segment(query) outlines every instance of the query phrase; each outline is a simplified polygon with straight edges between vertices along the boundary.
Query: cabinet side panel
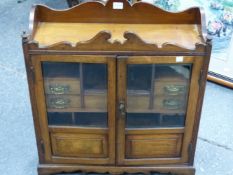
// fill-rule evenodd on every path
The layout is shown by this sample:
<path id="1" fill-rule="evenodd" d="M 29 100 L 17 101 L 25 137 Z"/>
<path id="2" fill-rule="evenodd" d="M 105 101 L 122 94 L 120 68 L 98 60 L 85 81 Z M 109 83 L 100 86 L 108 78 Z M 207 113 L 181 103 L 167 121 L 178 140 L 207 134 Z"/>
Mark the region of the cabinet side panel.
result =
<path id="1" fill-rule="evenodd" d="M 192 140 L 193 134 L 193 129 L 195 118 L 195 114 L 198 103 L 199 86 L 199 82 L 202 70 L 203 61 L 203 57 L 195 57 L 192 70 L 192 76 L 190 84 L 190 91 L 188 99 L 187 113 L 187 117 L 185 123 L 185 127 L 184 136 L 182 153 L 183 161 L 188 163 L 191 158 L 190 151 L 190 145 Z"/>
<path id="2" fill-rule="evenodd" d="M 206 86 L 207 76 L 209 65 L 210 58 L 211 54 L 212 44 L 210 40 L 207 40 L 206 52 L 206 56 L 204 57 L 204 61 L 202 67 L 202 74 L 200 77 L 200 81 L 199 79 L 200 84 L 199 88 L 198 101 L 196 111 L 195 121 L 193 131 L 192 144 L 192 148 L 190 151 L 190 159 L 189 161 L 190 165 L 193 165 L 194 161 L 194 157 L 196 148 L 197 137 L 198 133 L 200 120 L 201 116 L 203 102 L 205 91 Z"/>
<path id="3" fill-rule="evenodd" d="M 31 106 L 32 113 L 34 125 L 36 137 L 38 153 L 39 157 L 39 162 L 42 163 L 44 162 L 44 156 L 43 143 L 41 135 L 41 131 L 40 126 L 38 119 L 38 113 L 36 103 L 35 93 L 34 80 L 34 68 L 32 65 L 31 60 L 31 56 L 29 55 L 28 36 L 24 35 L 26 36 L 22 36 L 22 44 L 24 56 L 26 70 L 27 74 L 27 78 L 28 82 L 29 91 Z"/>

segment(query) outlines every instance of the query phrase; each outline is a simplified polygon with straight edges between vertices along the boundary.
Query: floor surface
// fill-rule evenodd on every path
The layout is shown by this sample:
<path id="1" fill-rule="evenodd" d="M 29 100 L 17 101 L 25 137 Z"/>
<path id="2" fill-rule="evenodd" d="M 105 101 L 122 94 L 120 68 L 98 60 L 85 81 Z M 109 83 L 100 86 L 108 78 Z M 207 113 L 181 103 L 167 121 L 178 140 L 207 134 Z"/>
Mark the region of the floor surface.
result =
<path id="1" fill-rule="evenodd" d="M 28 18 L 30 6 L 35 3 L 42 3 L 55 8 L 67 8 L 65 0 L 1 0 L 0 5 L 0 92 L 0 175 L 37 175 L 36 167 L 38 161 L 32 117 L 29 100 L 27 82 L 21 45 L 21 35 L 23 31 L 28 29 Z M 233 90 L 228 89 L 208 82 L 204 102 L 196 153 L 195 161 L 195 165 L 197 169 L 196 175 L 233 175 Z"/>

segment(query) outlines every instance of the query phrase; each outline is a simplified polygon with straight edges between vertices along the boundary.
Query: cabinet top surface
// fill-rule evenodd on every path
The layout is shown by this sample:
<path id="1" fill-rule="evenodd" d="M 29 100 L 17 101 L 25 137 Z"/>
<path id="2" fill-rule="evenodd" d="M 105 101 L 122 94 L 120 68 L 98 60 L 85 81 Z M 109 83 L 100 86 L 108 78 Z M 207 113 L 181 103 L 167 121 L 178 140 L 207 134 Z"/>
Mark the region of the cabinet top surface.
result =
<path id="1" fill-rule="evenodd" d="M 56 10 L 40 5 L 34 6 L 31 12 L 30 19 L 30 40 L 36 42 L 41 46 L 46 47 L 54 44 L 67 42 L 74 46 L 78 43 L 86 43 L 98 36 L 102 32 L 108 33 L 110 37 L 106 39 L 110 44 L 124 44 L 129 38 L 124 33 L 130 33 L 146 44 L 154 44 L 159 48 L 166 44 L 170 44 L 190 50 L 194 50 L 197 44 L 205 44 L 206 38 L 205 23 L 203 14 L 200 9 L 195 7 L 181 12 L 174 13 L 165 11 L 153 5 L 141 2 L 131 5 L 127 0 L 117 0 L 118 3 L 122 3 L 122 9 L 114 9 L 115 0 L 110 0 L 106 3 L 96 2 L 87 2 L 79 5 L 67 10 Z"/>
<path id="2" fill-rule="evenodd" d="M 37 30 L 34 36 L 34 40 L 38 41 L 42 45 L 52 45 L 52 44 L 64 41 L 68 41 L 75 45 L 78 42 L 87 41 L 92 39 L 97 34 L 101 31 L 108 31 L 111 33 L 111 37 L 109 40 L 111 43 L 116 42 L 124 43 L 125 39 L 124 34 L 126 31 L 135 33 L 146 42 L 156 44 L 160 47 L 165 43 L 168 43 L 181 46 L 182 47 L 190 49 L 195 49 L 195 43 L 202 43 L 202 39 L 199 35 L 198 25 L 194 25 L 180 24 L 181 25 L 167 24 L 162 25 L 158 24 L 109 24 L 87 23 L 53 23 L 43 22 L 39 24 Z"/>

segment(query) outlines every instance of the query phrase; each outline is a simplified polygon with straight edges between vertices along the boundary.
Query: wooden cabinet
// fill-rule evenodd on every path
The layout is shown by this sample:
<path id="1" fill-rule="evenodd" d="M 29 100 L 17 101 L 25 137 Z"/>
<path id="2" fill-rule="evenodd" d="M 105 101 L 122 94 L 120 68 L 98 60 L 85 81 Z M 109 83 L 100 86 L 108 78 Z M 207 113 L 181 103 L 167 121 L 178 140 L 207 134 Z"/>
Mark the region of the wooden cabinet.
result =
<path id="1" fill-rule="evenodd" d="M 169 173 L 180 175 L 194 175 L 195 171 L 193 164 L 199 122 L 211 49 L 211 42 L 206 37 L 204 15 L 201 9 L 193 8 L 177 13 L 166 12 L 154 6 L 141 2 L 131 5 L 128 1 L 120 0 L 110 0 L 106 3 L 94 2 L 88 2 L 64 11 L 56 11 L 44 6 L 38 5 L 33 7 L 30 18 L 30 33 L 23 34 L 23 46 L 36 134 L 39 157 L 38 171 L 40 175 L 67 172 L 93 172 L 119 174 L 126 172 L 131 173 L 148 173 L 152 172 Z"/>

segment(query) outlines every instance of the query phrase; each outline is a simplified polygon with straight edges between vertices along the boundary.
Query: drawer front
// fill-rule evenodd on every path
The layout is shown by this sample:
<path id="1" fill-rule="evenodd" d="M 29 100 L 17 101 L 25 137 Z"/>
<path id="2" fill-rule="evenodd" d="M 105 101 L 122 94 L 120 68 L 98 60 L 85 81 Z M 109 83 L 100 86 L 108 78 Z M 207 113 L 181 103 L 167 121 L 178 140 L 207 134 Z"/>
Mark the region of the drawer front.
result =
<path id="1" fill-rule="evenodd" d="M 165 83 L 161 85 L 155 85 L 155 95 L 173 95 L 171 96 L 178 95 L 182 95 L 186 94 L 187 90 L 187 85 L 186 85 L 182 83 L 179 84 L 177 81 L 175 84 L 168 82 L 166 83 Z"/>
<path id="2" fill-rule="evenodd" d="M 51 133 L 52 151 L 55 156 L 71 157 L 86 158 L 107 157 L 108 148 L 107 145 L 107 138 L 105 135 L 89 134 L 81 134 L 61 133 Z"/>
<path id="3" fill-rule="evenodd" d="M 186 101 L 185 100 L 185 96 L 166 96 L 168 97 L 160 96 L 156 96 L 154 99 L 154 108 L 160 110 L 185 110 L 185 105 Z"/>
<path id="4" fill-rule="evenodd" d="M 104 93 L 86 93 L 84 97 L 84 101 L 85 105 L 86 108 L 101 109 L 107 109 L 107 95 Z"/>
<path id="5" fill-rule="evenodd" d="M 64 109 L 73 108 L 77 108 L 81 107 L 80 96 L 78 95 L 48 95 L 46 96 L 47 102 L 47 107 L 51 109 Z"/>
<path id="6" fill-rule="evenodd" d="M 166 158 L 179 157 L 181 153 L 181 148 L 182 134 L 160 134 L 156 135 L 127 135 L 126 138 L 126 158 L 133 158 L 131 159 L 138 158 Z"/>
<path id="7" fill-rule="evenodd" d="M 130 109 L 148 109 L 149 107 L 149 96 L 147 95 L 128 95 L 127 104 L 127 108 Z"/>
<path id="8" fill-rule="evenodd" d="M 155 81 L 154 87 L 155 91 L 154 90 L 155 95 L 184 95 L 187 91 L 187 81 L 186 81 L 179 79 L 170 79 L 172 80 L 167 79 L 163 79 L 161 80 Z"/>
<path id="9" fill-rule="evenodd" d="M 46 78 L 44 79 L 45 93 L 48 94 L 80 94 L 80 80 L 76 78 Z"/>

